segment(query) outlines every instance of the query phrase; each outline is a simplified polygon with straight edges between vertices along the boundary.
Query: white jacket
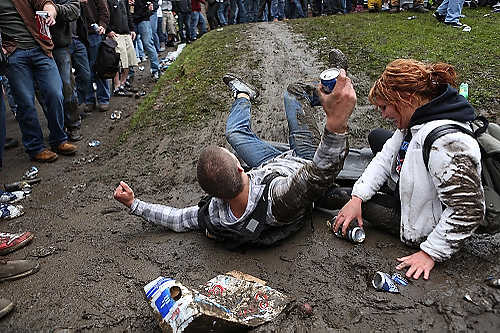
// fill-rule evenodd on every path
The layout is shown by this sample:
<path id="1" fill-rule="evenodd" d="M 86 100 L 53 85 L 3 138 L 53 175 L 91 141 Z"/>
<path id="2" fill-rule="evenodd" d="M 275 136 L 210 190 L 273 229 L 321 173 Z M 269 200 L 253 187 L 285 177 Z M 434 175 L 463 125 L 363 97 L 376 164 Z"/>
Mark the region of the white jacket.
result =
<path id="1" fill-rule="evenodd" d="M 464 124 L 449 120 L 437 120 L 411 127 L 412 135 L 399 176 L 395 170 L 397 156 L 405 134 L 404 130 L 397 130 L 385 144 L 381 152 L 376 155 L 354 186 L 352 194 L 367 202 L 386 181 L 394 189 L 400 177 L 399 189 L 401 202 L 401 216 L 400 233 L 401 241 L 412 246 L 418 246 L 436 261 L 444 261 L 460 248 L 461 243 L 472 234 L 484 217 L 485 202 L 481 179 L 480 149 L 476 140 L 467 134 L 459 132 L 444 135 L 433 143 L 428 163 L 429 171 L 425 167 L 422 150 L 424 141 L 428 133 L 438 126 L 450 123 Z"/>

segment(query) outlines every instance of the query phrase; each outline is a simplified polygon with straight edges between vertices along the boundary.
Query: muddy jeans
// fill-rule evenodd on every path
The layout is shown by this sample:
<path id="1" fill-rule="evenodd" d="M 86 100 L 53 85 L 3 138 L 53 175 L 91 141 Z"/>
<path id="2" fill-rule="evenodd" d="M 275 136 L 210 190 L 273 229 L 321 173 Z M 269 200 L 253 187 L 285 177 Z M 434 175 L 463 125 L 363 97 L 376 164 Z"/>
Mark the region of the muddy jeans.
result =
<path id="1" fill-rule="evenodd" d="M 257 137 L 251 128 L 251 104 L 249 100 L 244 98 L 238 98 L 233 103 L 230 114 L 227 120 L 226 129 L 225 133 L 227 140 L 236 152 L 239 157 L 250 167 L 256 167 L 269 160 L 283 153 L 270 144 Z M 300 117 L 304 115 L 303 106 L 295 96 L 286 90 L 284 97 L 285 110 L 289 129 L 289 140 L 290 148 L 295 151 L 296 155 L 302 158 L 312 160 L 319 143 L 319 138 L 316 137 L 307 124 L 302 122 Z"/>

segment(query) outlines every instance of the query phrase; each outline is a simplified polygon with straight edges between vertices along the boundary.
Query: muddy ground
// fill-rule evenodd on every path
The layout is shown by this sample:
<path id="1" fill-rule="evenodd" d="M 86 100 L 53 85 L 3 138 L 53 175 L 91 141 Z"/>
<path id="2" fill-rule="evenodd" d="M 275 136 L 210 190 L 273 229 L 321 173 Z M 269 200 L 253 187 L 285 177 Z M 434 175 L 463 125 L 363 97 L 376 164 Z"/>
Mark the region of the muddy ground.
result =
<path id="1" fill-rule="evenodd" d="M 124 145 L 117 144 L 118 137 L 127 128 L 130 117 L 137 109 L 136 99 L 112 98 L 112 110 L 123 110 L 122 120 L 112 121 L 109 113 L 95 112 L 83 122 L 84 140 L 79 143 L 80 151 L 75 157 L 61 157 L 53 164 L 30 163 L 21 146 L 6 152 L 0 182 L 16 181 L 32 164 L 39 167 L 43 182 L 35 187 L 31 198 L 22 201 L 27 214 L 17 219 L 1 222 L 1 231 L 12 232 L 28 230 L 37 235 L 32 244 L 9 255 L 8 259 L 30 258 L 40 261 L 41 271 L 26 278 L 0 284 L 0 296 L 16 300 L 16 310 L 0 321 L 0 332 L 53 331 L 58 329 L 157 332 L 159 327 L 144 297 L 143 286 L 158 276 L 172 277 L 189 286 L 196 286 L 221 273 L 236 269 L 266 280 L 270 286 L 296 299 L 289 309 L 275 321 L 255 329 L 256 332 L 349 331 L 457 331 L 498 332 L 500 328 L 500 290 L 486 286 L 484 279 L 491 275 L 500 277 L 499 235 L 467 247 L 447 263 L 436 265 L 429 281 L 417 280 L 401 290 L 401 295 L 376 292 L 370 283 L 375 271 L 393 272 L 397 258 L 414 252 L 396 238 L 368 228 L 365 244 L 355 246 L 330 234 L 325 226 L 326 215 L 315 211 L 311 224 L 283 244 L 272 249 L 229 252 L 198 233 L 174 234 L 131 215 L 111 197 L 119 180 L 127 181 L 140 199 L 179 206 L 196 204 L 201 195 L 195 176 L 196 157 L 201 148 L 209 142 L 224 144 L 223 130 L 226 114 L 219 114 L 203 126 L 175 130 L 163 137 L 153 136 L 151 127 L 132 134 Z M 286 85 L 298 79 L 315 79 L 325 65 L 324 60 L 306 50 L 300 36 L 293 35 L 284 24 L 259 23 L 245 26 L 247 39 L 242 47 L 250 47 L 259 66 L 249 67 L 244 63 L 233 70 L 259 87 L 262 95 L 253 112 L 253 128 L 264 139 L 286 141 L 287 132 L 281 97 Z M 362 139 L 369 129 L 380 122 L 366 102 L 366 94 L 370 84 L 361 73 L 352 73 L 360 101 L 351 122 L 354 146 L 367 145 Z M 8 135 L 20 138 L 17 125 L 8 113 Z M 313 316 L 304 316 L 299 308 L 305 301 L 313 307 Z M 144 71 L 138 85 L 150 90 L 151 84 Z M 103 143 L 97 147 L 87 146 L 90 139 L 98 139 Z M 232 102 L 227 90 L 227 105 Z M 463 299 L 467 293 L 473 302 Z"/>

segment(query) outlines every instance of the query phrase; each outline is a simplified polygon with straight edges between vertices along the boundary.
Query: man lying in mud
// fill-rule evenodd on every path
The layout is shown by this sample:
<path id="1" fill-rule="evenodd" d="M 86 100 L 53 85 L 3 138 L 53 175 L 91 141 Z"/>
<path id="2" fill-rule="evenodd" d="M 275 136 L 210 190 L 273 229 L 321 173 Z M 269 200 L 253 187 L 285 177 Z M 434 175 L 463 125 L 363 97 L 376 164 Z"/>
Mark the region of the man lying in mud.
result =
<path id="1" fill-rule="evenodd" d="M 147 203 L 135 198 L 132 189 L 122 181 L 115 191 L 114 198 L 131 209 L 132 213 L 176 232 L 200 230 L 208 236 L 222 242 L 229 248 L 244 246 L 268 246 L 284 239 L 299 229 L 303 225 L 305 215 L 310 211 L 312 204 L 324 194 L 342 168 L 348 150 L 347 135 L 347 123 L 356 103 L 356 95 L 350 79 L 346 77 L 346 72 L 342 69 L 333 92 L 326 95 L 318 86 L 317 93 L 326 116 L 326 124 L 320 142 L 306 123 L 301 121 L 305 112 L 316 111 L 309 103 L 301 104 L 312 91 L 290 90 L 284 93 L 285 108 L 290 134 L 289 142 L 291 150 L 284 153 L 257 137 L 251 129 L 250 119 L 251 101 L 259 95 L 255 88 L 230 74 L 224 76 L 223 81 L 233 90 L 235 99 L 227 120 L 226 139 L 238 155 L 253 170 L 245 172 L 235 155 L 221 147 L 209 146 L 200 153 L 197 168 L 197 176 L 200 186 L 210 196 L 198 205 L 180 209 L 162 205 Z"/>

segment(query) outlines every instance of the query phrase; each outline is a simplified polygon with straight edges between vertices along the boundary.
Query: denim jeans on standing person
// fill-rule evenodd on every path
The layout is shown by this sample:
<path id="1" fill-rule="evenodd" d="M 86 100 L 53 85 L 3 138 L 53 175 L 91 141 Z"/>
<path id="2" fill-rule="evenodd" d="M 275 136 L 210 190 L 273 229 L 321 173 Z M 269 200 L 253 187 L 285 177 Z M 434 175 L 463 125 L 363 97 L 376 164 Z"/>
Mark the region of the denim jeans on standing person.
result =
<path id="1" fill-rule="evenodd" d="M 190 30 L 191 12 L 181 12 L 177 13 L 178 17 L 179 31 L 181 42 L 186 42 L 186 40 L 191 40 Z"/>
<path id="2" fill-rule="evenodd" d="M 91 79 L 91 72 L 89 63 L 88 58 L 88 54 L 87 49 L 83 43 L 77 38 L 73 38 L 72 42 L 69 46 L 69 50 L 71 55 L 72 66 L 75 70 L 75 77 L 76 91 L 78 100 L 78 104 L 82 104 L 86 99 L 93 91 L 89 90 L 90 86 L 89 83 Z"/>
<path id="3" fill-rule="evenodd" d="M 290 5 L 291 8 L 290 13 L 293 13 L 290 18 L 304 18 L 305 16 L 302 6 L 299 0 L 291 0 Z"/>
<path id="4" fill-rule="evenodd" d="M 272 0 L 271 9 L 271 16 L 275 19 L 283 20 L 285 18 L 284 11 L 285 3 L 284 5 L 284 0 Z"/>
<path id="5" fill-rule="evenodd" d="M 95 73 L 93 69 L 94 64 L 96 63 L 98 51 L 99 46 L 102 40 L 102 35 L 96 34 L 89 34 L 88 37 L 89 47 L 88 49 L 89 65 L 91 69 L 91 80 L 89 84 L 89 91 L 92 93 L 85 99 L 85 104 L 96 104 L 96 99 L 93 92 L 94 90 L 93 86 L 93 82 L 95 82 L 97 86 L 96 95 L 98 104 L 109 104 L 110 96 L 110 88 L 107 80 L 99 78 Z"/>
<path id="6" fill-rule="evenodd" d="M 459 22 L 459 20 L 461 13 L 464 0 L 444 0 L 441 4 L 437 9 L 437 11 L 440 15 L 445 16 L 445 22 L 450 23 L 455 23 Z"/>
<path id="7" fill-rule="evenodd" d="M 152 37 L 153 42 L 154 46 L 155 47 L 157 52 L 159 52 L 160 46 L 160 42 L 159 37 L 157 33 L 158 27 L 158 19 L 157 14 L 155 11 L 150 17 L 150 21 Z"/>
<path id="8" fill-rule="evenodd" d="M 229 6 L 229 1 L 223 1 L 225 2 L 221 3 L 217 12 L 217 17 L 218 15 L 219 22 L 222 26 L 226 26 L 228 24 L 227 11 L 227 10 Z"/>
<path id="9" fill-rule="evenodd" d="M 148 57 L 150 62 L 151 72 L 153 73 L 158 72 L 159 68 L 159 64 L 157 52 L 154 45 L 153 41 L 151 25 L 149 21 L 142 21 L 136 25 L 141 36 L 142 43 L 145 51 Z"/>
<path id="10" fill-rule="evenodd" d="M 163 32 L 163 17 L 158 17 L 157 20 L 157 33 L 159 40 L 160 43 L 163 43 L 167 41 L 167 38 L 165 32 Z"/>
<path id="11" fill-rule="evenodd" d="M 257 20 L 258 12 L 260 7 L 260 3 L 259 0 L 247 0 L 246 5 L 247 3 L 248 22 L 257 22 L 258 18 Z"/>
<path id="12" fill-rule="evenodd" d="M 200 37 L 205 33 L 207 32 L 206 22 L 201 12 L 195 11 L 194 10 L 191 14 L 190 31 L 190 35 L 193 40 L 197 38 L 196 28 L 197 28 L 199 22 L 201 25 L 201 30 L 199 36 Z"/>
<path id="13" fill-rule="evenodd" d="M 14 115 L 15 116 L 17 112 L 17 105 L 14 99 L 7 76 L 1 76 L 0 81 L 1 79 L 1 84 L 3 87 L 7 96 L 7 98 L 9 105 L 11 111 Z"/>
<path id="14" fill-rule="evenodd" d="M 47 106 L 45 113 L 47 120 L 49 131 L 49 143 L 52 147 L 56 147 L 60 144 L 67 141 L 67 136 L 63 129 L 64 123 L 64 119 L 62 85 L 61 79 L 55 61 L 44 53 L 40 47 L 30 49 L 24 50 L 18 49 L 8 57 L 8 78 L 13 92 L 14 98 L 18 105 L 18 109 L 16 118 L 19 123 L 22 134 L 22 141 L 27 153 L 32 157 L 45 149 L 42 130 L 38 118 L 37 111 L 34 104 L 35 96 L 35 83 L 40 91 L 43 101 Z"/>
<path id="15" fill-rule="evenodd" d="M 249 100 L 245 98 L 238 98 L 233 103 L 230 114 L 227 120 L 225 134 L 228 142 L 236 152 L 239 157 L 250 167 L 256 167 L 269 160 L 283 153 L 258 137 L 251 129 L 251 104 Z M 286 114 L 289 130 L 289 139 L 290 149 L 294 150 L 296 155 L 305 159 L 311 160 L 314 156 L 317 146 L 314 142 L 312 133 L 306 125 L 300 125 L 297 120 L 297 114 L 303 113 L 301 105 L 295 97 L 287 92 L 285 92 L 284 97 Z"/>
<path id="16" fill-rule="evenodd" d="M 3 154 L 5 142 L 6 134 L 6 130 L 5 117 L 6 109 L 3 96 L 3 90 L 0 85 L 0 169 L 2 168 L 3 164 Z M 3 81 L 3 77 L 0 77 L 0 80 Z"/>
<path id="17" fill-rule="evenodd" d="M 230 3 L 230 14 L 229 23 L 232 24 L 243 23 L 247 23 L 248 21 L 248 16 L 245 1 L 243 0 L 231 0 Z"/>

